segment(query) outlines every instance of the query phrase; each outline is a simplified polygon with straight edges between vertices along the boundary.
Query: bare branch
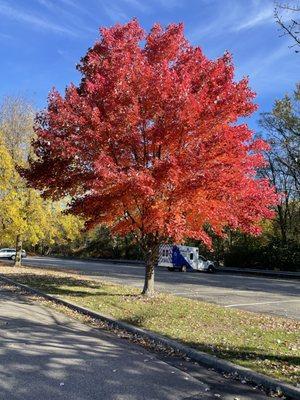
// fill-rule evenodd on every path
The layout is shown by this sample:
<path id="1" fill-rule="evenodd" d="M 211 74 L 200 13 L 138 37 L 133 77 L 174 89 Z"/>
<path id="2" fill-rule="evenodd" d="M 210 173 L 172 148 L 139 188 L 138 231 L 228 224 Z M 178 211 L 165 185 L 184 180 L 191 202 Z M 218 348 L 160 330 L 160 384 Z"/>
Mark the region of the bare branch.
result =
<path id="1" fill-rule="evenodd" d="M 289 21 L 285 20 L 282 14 L 282 11 L 288 11 L 294 13 L 300 13 L 300 6 L 294 6 L 289 4 L 285 4 L 275 3 L 274 16 L 275 20 L 280 27 L 283 32 L 282 36 L 289 35 L 293 39 L 294 43 L 290 48 L 298 48 L 294 51 L 299 54 L 300 50 L 300 34 L 299 36 L 300 28 L 300 20 L 296 18 L 291 17 Z M 295 16 L 298 17 L 298 14 Z"/>

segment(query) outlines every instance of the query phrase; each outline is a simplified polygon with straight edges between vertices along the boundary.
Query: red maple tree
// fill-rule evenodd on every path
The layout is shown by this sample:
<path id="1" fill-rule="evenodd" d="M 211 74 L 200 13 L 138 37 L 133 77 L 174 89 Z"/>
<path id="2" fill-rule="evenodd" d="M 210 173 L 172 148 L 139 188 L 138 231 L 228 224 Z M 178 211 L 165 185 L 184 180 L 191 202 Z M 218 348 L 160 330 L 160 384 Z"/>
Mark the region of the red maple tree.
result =
<path id="1" fill-rule="evenodd" d="M 264 142 L 255 140 L 247 125 L 238 123 L 238 118 L 250 115 L 257 108 L 253 103 L 254 93 L 249 89 L 247 78 L 235 83 L 231 56 L 227 53 L 213 61 L 206 58 L 199 47 L 192 46 L 184 36 L 182 24 L 172 24 L 164 29 L 157 23 L 147 35 L 137 21 L 133 20 L 126 24 L 100 29 L 100 38 L 82 59 L 77 68 L 83 76 L 78 87 L 71 83 L 62 97 L 55 89 L 49 95 L 48 108 L 37 116 L 36 125 L 37 138 L 34 144 L 36 158 L 32 160 L 30 169 L 26 174 L 30 184 L 43 191 L 44 195 L 56 198 L 68 196 L 73 200 L 69 203 L 70 212 L 84 216 L 89 227 L 99 224 L 110 226 L 113 231 L 123 235 L 133 233 L 143 249 L 146 265 L 145 281 L 143 293 L 150 294 L 154 289 L 154 269 L 159 243 L 169 240 L 179 242 L 188 237 L 200 239 L 209 245 L 210 238 L 206 231 L 207 227 L 218 235 L 223 235 L 225 226 L 256 234 L 261 219 L 271 217 L 270 207 L 276 200 L 274 192 L 267 181 L 256 178 L 256 171 L 264 162 L 262 152 L 266 147 Z"/>

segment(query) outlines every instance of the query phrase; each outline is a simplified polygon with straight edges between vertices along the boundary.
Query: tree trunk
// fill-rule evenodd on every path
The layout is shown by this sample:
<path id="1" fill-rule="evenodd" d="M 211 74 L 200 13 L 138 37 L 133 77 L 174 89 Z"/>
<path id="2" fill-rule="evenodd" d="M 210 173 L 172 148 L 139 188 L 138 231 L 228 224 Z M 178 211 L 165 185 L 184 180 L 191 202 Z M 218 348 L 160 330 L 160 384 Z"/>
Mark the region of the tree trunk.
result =
<path id="1" fill-rule="evenodd" d="M 281 241 L 283 245 L 285 245 L 287 241 L 287 234 L 286 223 L 286 219 L 284 216 L 283 207 L 280 205 L 277 206 L 278 216 L 278 221 L 280 229 L 281 237 Z"/>
<path id="2" fill-rule="evenodd" d="M 155 243 L 156 244 L 153 244 L 149 247 L 147 247 L 147 251 L 143 254 L 145 254 L 145 276 L 144 285 L 143 289 L 142 294 L 146 296 L 152 296 L 154 293 L 154 273 L 158 258 L 158 249 L 159 245 Z"/>
<path id="3" fill-rule="evenodd" d="M 154 270 L 155 266 L 150 263 L 146 263 L 145 268 L 145 274 L 144 285 L 143 289 L 142 294 L 148 296 L 152 296 L 154 293 Z"/>
<path id="4" fill-rule="evenodd" d="M 20 234 L 18 234 L 16 238 L 16 250 L 15 261 L 14 266 L 17 267 L 21 267 L 22 265 L 22 239 Z"/>

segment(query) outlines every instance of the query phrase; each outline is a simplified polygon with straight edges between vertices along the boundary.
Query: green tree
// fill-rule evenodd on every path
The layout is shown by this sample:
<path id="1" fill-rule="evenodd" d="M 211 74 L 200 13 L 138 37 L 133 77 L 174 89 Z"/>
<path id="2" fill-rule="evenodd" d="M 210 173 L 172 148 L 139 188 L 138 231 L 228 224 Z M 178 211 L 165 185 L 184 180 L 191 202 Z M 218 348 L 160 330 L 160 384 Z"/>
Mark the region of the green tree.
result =
<path id="1" fill-rule="evenodd" d="M 266 152 L 268 163 L 261 173 L 272 182 L 278 192 L 284 194 L 277 206 L 277 217 L 275 221 L 283 244 L 290 240 L 300 242 L 300 86 L 298 83 L 294 92 L 291 96 L 287 95 L 282 99 L 276 101 L 272 111 L 262 114 L 260 123 L 266 132 L 266 138 L 270 145 L 270 151 Z"/>
<path id="2" fill-rule="evenodd" d="M 231 241 L 225 240 L 223 244 L 225 263 L 229 266 L 261 267 L 287 269 L 299 269 L 300 261 L 300 85 L 296 85 L 295 91 L 290 95 L 286 95 L 281 99 L 276 101 L 272 110 L 261 115 L 260 123 L 264 131 L 264 139 L 270 144 L 270 149 L 264 153 L 268 162 L 265 167 L 259 171 L 261 175 L 271 181 L 277 192 L 282 194 L 276 206 L 276 217 L 271 221 L 264 221 L 262 225 L 263 231 L 259 237 L 253 238 L 240 232 L 232 232 L 229 237 Z"/>

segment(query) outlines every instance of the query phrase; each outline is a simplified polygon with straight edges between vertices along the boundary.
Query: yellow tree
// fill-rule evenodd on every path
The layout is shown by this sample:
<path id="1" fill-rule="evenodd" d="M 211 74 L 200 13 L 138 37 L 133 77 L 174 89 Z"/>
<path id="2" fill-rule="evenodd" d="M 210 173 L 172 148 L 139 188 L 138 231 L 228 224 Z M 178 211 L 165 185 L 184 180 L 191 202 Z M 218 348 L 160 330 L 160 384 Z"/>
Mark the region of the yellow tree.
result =
<path id="1" fill-rule="evenodd" d="M 16 237 L 16 265 L 20 265 L 21 261 L 22 241 L 22 235 L 27 229 L 27 218 L 30 214 L 31 202 L 35 203 L 35 193 L 27 190 L 25 183 L 18 174 L 16 170 L 17 165 L 26 165 L 30 149 L 30 144 L 34 134 L 33 129 L 34 114 L 32 106 L 30 102 L 21 96 L 6 96 L 3 100 L 0 106 L 0 120 L 1 142 L 2 149 L 11 157 L 10 165 L 13 171 L 13 182 L 6 191 L 5 204 L 3 199 L 1 207 L 3 215 L 7 211 L 5 207 L 9 207 L 14 219 L 10 218 L 9 226 L 6 226 L 3 237 L 10 242 L 12 237 Z"/>
<path id="2" fill-rule="evenodd" d="M 0 134 L 0 229 L 1 241 L 4 243 L 13 243 L 16 239 L 16 253 L 15 266 L 21 266 L 21 259 L 22 245 L 23 241 L 33 246 L 42 241 L 49 246 L 53 244 L 67 244 L 77 239 L 80 232 L 83 226 L 83 222 L 80 218 L 73 215 L 64 214 L 64 208 L 62 203 L 53 203 L 49 200 L 43 200 L 38 191 L 31 189 L 26 186 L 26 182 L 22 179 L 16 170 L 12 156 L 4 143 L 3 139 Z"/>
<path id="3" fill-rule="evenodd" d="M 78 235 L 83 224 L 78 217 L 63 214 L 64 207 L 62 203 L 54 203 L 49 200 L 44 200 L 36 190 L 27 187 L 26 182 L 17 172 L 17 166 L 26 166 L 31 152 L 31 142 L 34 136 L 33 126 L 35 113 L 32 104 L 26 99 L 21 96 L 6 96 L 0 105 L 0 146 L 1 150 L 0 159 L 1 180 L 0 185 L 0 227 L 1 241 L 7 243 L 16 242 L 16 254 L 15 265 L 21 265 L 22 244 L 25 240 L 28 245 L 33 246 L 42 241 L 50 245 L 54 243 L 67 243 L 72 240 Z"/>
<path id="4" fill-rule="evenodd" d="M 66 209 L 64 202 L 53 202 L 50 200 L 44 200 L 45 204 L 45 212 L 47 215 L 48 229 L 46 230 L 44 238 L 40 242 L 43 254 L 49 254 L 52 250 L 54 246 L 66 246 L 68 249 L 79 237 L 82 229 L 84 225 L 84 221 L 80 218 L 71 214 L 67 214 L 64 212 Z"/>
<path id="5" fill-rule="evenodd" d="M 37 243 L 40 239 L 44 237 L 48 227 L 48 220 L 45 206 L 43 200 L 37 191 L 32 189 L 27 188 L 25 182 L 16 171 L 15 164 L 11 155 L 4 143 L 3 139 L 0 135 L 0 219 L 1 223 L 0 228 L 2 241 L 10 243 L 16 238 L 16 256 L 15 265 L 21 265 L 22 240 L 25 239 L 33 244 Z"/>
<path id="6" fill-rule="evenodd" d="M 0 222 L 1 236 L 2 240 L 7 240 L 10 234 L 13 225 L 18 221 L 19 217 L 19 204 L 18 197 L 16 192 L 17 182 L 18 178 L 15 170 L 13 161 L 5 145 L 1 136 L 0 137 Z"/>

